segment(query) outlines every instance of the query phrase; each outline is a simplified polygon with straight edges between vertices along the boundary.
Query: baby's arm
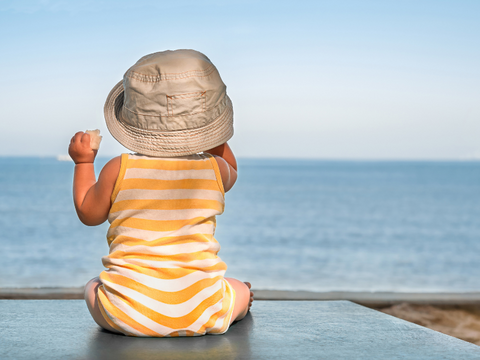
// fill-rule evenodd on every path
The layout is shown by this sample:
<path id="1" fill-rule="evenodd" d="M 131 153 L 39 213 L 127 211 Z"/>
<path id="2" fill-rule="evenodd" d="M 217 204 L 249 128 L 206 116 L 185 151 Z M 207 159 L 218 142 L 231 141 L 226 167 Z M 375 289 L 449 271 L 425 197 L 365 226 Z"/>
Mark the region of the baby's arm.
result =
<path id="1" fill-rule="evenodd" d="M 92 226 L 101 224 L 107 219 L 111 204 L 111 196 L 120 168 L 120 156 L 111 160 L 105 165 L 100 174 L 97 182 L 95 178 L 94 167 L 93 163 L 96 157 L 97 151 L 90 148 L 90 135 L 82 132 L 77 132 L 70 142 L 69 153 L 75 163 L 73 187 L 74 204 L 79 219 L 86 225 Z"/>
<path id="2" fill-rule="evenodd" d="M 237 163 L 234 155 L 228 144 L 226 143 L 204 152 L 214 155 L 219 167 L 225 192 L 229 191 L 233 186 L 237 179 Z"/>

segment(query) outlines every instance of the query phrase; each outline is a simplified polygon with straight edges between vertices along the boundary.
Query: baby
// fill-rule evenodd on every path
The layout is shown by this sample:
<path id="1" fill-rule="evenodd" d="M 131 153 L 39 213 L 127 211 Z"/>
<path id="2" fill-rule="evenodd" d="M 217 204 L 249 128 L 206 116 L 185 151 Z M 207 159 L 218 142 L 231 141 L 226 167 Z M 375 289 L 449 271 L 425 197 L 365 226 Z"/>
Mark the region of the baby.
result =
<path id="1" fill-rule="evenodd" d="M 143 57 L 125 73 L 124 77 L 109 94 L 104 109 L 107 126 L 111 134 L 124 146 L 135 153 L 122 155 L 111 160 L 105 165 L 96 181 L 93 164 L 97 153 L 90 145 L 91 134 L 79 132 L 70 140 L 69 153 L 75 163 L 73 190 L 75 207 L 79 218 L 86 225 L 99 225 L 108 219 L 110 226 L 107 235 L 109 254 L 102 259 L 106 270 L 85 286 L 85 299 L 91 315 L 98 325 L 111 332 L 141 337 L 186 336 L 225 333 L 232 322 L 240 320 L 247 314 L 253 300 L 250 284 L 231 278 L 224 278 L 227 265 L 217 256 L 220 246 L 214 237 L 217 216 L 224 211 L 224 194 L 231 189 L 237 178 L 236 160 L 227 142 L 233 135 L 233 109 L 224 85 L 216 68 L 204 54 L 191 50 L 177 50 L 151 54 Z"/>

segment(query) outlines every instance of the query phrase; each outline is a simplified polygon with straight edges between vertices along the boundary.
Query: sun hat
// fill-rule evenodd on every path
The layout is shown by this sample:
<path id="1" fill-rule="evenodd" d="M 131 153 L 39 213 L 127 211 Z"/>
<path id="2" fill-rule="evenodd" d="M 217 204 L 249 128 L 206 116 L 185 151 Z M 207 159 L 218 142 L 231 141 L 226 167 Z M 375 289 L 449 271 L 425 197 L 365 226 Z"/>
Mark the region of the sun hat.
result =
<path id="1" fill-rule="evenodd" d="M 226 92 L 226 88 L 216 68 L 204 54 L 194 50 L 173 50 L 154 53 L 144 56 L 128 69 L 123 78 L 111 91 L 106 100 L 104 111 L 107 127 L 113 137 L 129 150 L 145 155 L 160 157 L 172 157 L 193 154 L 213 148 L 224 143 L 233 136 L 233 110 L 232 103 Z"/>

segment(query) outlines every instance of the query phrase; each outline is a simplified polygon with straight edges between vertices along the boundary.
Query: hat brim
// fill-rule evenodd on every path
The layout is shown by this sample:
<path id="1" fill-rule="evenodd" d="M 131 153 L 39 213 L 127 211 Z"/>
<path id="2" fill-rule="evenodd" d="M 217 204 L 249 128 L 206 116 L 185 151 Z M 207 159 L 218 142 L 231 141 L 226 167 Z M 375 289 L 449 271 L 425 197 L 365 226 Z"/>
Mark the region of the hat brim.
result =
<path id="1" fill-rule="evenodd" d="M 233 135 L 233 107 L 230 99 L 226 94 L 226 106 L 224 111 L 215 119 L 211 122 L 203 127 L 192 129 L 172 131 L 152 131 L 136 128 L 124 122 L 121 117 L 124 100 L 124 89 L 122 80 L 112 89 L 107 98 L 104 108 L 104 112 L 107 128 L 115 139 L 126 148 L 137 153 L 150 156 L 161 157 L 174 157 L 194 154 L 211 149 L 228 141 Z"/>

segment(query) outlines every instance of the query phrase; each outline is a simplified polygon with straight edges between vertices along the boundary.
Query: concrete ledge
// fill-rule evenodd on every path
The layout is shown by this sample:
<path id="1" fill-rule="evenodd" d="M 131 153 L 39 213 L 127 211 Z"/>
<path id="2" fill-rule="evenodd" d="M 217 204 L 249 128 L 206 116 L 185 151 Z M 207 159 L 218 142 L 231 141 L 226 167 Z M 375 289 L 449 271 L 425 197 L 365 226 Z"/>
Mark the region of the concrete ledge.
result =
<path id="1" fill-rule="evenodd" d="M 0 300 L 0 359 L 103 359 L 129 360 L 158 359 L 303 359 L 420 359 L 463 359 L 480 359 L 480 351 L 478 346 L 457 339 L 346 301 L 264 301 L 255 303 L 250 314 L 243 320 L 233 325 L 226 334 L 218 336 L 211 335 L 195 338 L 136 338 L 117 335 L 102 330 L 93 322 L 83 301 L 77 300 Z"/>
<path id="2" fill-rule="evenodd" d="M 460 293 L 412 293 L 390 292 L 339 292 L 341 291 L 318 293 L 319 292 L 297 291 L 259 290 L 255 291 L 255 299 L 260 300 L 346 300 L 372 307 L 380 307 L 407 302 L 413 304 L 446 305 L 480 305 L 480 292 Z"/>
<path id="3" fill-rule="evenodd" d="M 0 299 L 16 300 L 25 299 L 33 300 L 46 299 L 52 300 L 73 299 L 83 299 L 83 287 L 73 287 L 69 288 L 61 287 L 53 288 L 0 288 Z"/>
<path id="4" fill-rule="evenodd" d="M 259 290 L 255 289 L 255 300 L 346 300 L 372 307 L 382 307 L 407 302 L 413 304 L 446 305 L 480 305 L 480 292 L 458 293 L 412 293 L 390 292 L 342 292 L 338 291 L 332 292 L 287 291 L 276 290 Z M 83 287 L 73 287 L 71 288 L 0 288 L 0 299 L 83 299 Z"/>

